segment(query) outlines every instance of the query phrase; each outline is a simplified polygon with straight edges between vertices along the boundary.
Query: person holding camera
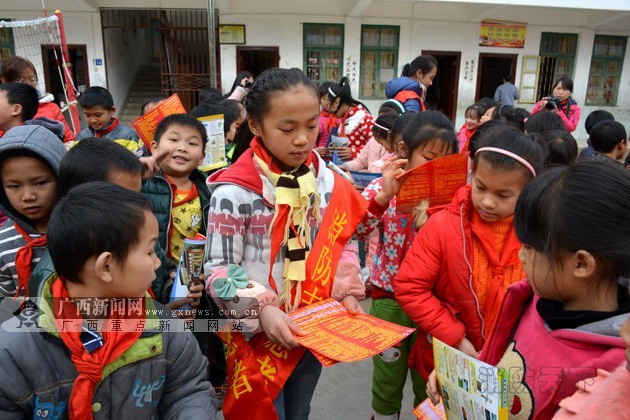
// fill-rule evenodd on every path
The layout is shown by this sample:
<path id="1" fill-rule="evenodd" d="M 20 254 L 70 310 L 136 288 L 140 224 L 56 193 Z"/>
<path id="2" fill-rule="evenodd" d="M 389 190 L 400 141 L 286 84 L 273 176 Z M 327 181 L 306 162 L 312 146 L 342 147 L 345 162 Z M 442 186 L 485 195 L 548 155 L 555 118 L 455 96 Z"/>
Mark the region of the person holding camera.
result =
<path id="1" fill-rule="evenodd" d="M 566 128 L 567 132 L 571 133 L 576 129 L 580 116 L 580 108 L 572 97 L 573 85 L 572 79 L 567 75 L 563 75 L 555 82 L 552 95 L 542 98 L 531 111 L 530 116 L 542 111 L 547 110 L 558 114 L 562 120 Z"/>
<path id="2" fill-rule="evenodd" d="M 248 95 L 253 85 L 254 80 L 254 76 L 251 72 L 247 71 L 243 71 L 238 73 L 235 79 L 232 87 L 229 93 L 225 95 L 225 99 L 233 99 L 242 102 L 244 98 Z"/>

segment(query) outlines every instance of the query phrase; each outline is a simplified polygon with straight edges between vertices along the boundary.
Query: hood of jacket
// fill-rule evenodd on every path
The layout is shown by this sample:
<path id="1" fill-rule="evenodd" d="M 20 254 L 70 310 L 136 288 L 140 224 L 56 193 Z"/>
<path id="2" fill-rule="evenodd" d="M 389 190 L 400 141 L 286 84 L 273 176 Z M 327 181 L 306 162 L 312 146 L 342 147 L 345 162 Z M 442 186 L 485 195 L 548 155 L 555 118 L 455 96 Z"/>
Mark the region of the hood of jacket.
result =
<path id="1" fill-rule="evenodd" d="M 411 90 L 417 93 L 422 98 L 422 90 L 418 82 L 408 77 L 400 77 L 391 80 L 387 83 L 386 88 L 386 94 L 387 98 L 394 98 L 398 92 L 405 90 Z"/>
<path id="2" fill-rule="evenodd" d="M 24 125 L 36 125 L 41 126 L 47 129 L 53 133 L 59 140 L 63 141 L 65 133 L 65 127 L 62 122 L 51 119 L 47 117 L 38 117 L 25 122 Z"/>
<path id="3" fill-rule="evenodd" d="M 0 162 L 3 161 L 7 154 L 18 152 L 26 152 L 26 154 L 35 156 L 48 165 L 52 170 L 56 178 L 58 177 L 60 163 L 66 151 L 62 142 L 49 130 L 40 125 L 22 125 L 13 128 L 7 131 L 0 142 Z M 17 212 L 14 207 L 10 204 L 3 188 L 0 188 L 0 210 L 2 211 L 27 231 L 33 233 L 37 233 L 31 220 Z"/>

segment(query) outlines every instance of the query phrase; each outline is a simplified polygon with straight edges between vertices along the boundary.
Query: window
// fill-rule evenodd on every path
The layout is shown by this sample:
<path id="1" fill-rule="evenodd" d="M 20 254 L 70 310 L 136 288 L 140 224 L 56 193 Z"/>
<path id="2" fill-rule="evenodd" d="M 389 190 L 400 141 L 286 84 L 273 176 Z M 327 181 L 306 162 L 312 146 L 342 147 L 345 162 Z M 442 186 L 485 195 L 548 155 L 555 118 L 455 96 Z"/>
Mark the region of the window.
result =
<path id="1" fill-rule="evenodd" d="M 361 66 L 360 89 L 360 97 L 368 99 L 382 99 L 386 98 L 385 89 L 387 82 L 396 77 L 397 69 L 399 38 L 399 27 L 395 26 L 382 26 L 362 25 L 361 48 Z"/>
<path id="2" fill-rule="evenodd" d="M 538 101 L 537 88 L 538 72 L 540 65 L 540 61 L 541 57 L 537 56 L 523 56 L 522 65 L 522 69 L 520 85 L 520 96 L 519 103 L 535 103 Z"/>
<path id="3" fill-rule="evenodd" d="M 344 25 L 304 23 L 304 66 L 308 78 L 317 83 L 325 81 L 339 82 L 342 72 L 344 38 L 343 40 Z"/>
<path id="4" fill-rule="evenodd" d="M 586 100 L 586 104 L 591 105 L 616 105 L 620 80 L 627 41 L 627 37 L 609 36 L 596 35 L 594 43 L 588 82 Z"/>
<path id="5" fill-rule="evenodd" d="M 554 83 L 559 77 L 566 74 L 573 78 L 575 59 L 577 48 L 578 35 L 567 33 L 553 33 L 543 32 L 541 37 L 540 52 L 541 59 L 539 68 L 538 91 L 540 97 L 552 94 Z"/>
<path id="6" fill-rule="evenodd" d="M 15 55 L 15 48 L 13 36 L 13 32 L 11 28 L 0 28 L 0 63 L 4 59 Z M 10 21 L 13 19 L 4 18 L 0 18 L 0 21 Z"/>

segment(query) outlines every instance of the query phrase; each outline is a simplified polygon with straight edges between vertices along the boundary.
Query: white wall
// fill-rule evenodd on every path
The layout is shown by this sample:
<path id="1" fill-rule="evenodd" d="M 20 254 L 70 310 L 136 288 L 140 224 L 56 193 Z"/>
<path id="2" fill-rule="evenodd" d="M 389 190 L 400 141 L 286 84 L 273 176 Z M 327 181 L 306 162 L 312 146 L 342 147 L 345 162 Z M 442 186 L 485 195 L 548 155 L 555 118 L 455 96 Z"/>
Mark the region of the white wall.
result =
<path id="1" fill-rule="evenodd" d="M 105 70 L 105 66 L 94 66 L 94 58 L 104 58 L 102 37 L 101 32 L 100 14 L 97 12 L 64 12 L 63 17 L 67 42 L 68 44 L 85 45 L 88 58 L 89 79 L 91 85 L 105 86 L 106 82 Z M 3 18 L 11 18 L 15 20 L 32 20 L 43 16 L 43 12 L 39 11 L 10 11 L 0 13 Z M 43 91 L 43 69 L 40 64 L 38 71 L 41 82 L 41 88 Z M 20 54 L 20 49 L 15 53 Z"/>
<path id="2" fill-rule="evenodd" d="M 141 65 L 150 63 L 150 59 L 149 30 L 140 28 L 136 30 L 136 34 L 134 37 L 132 29 L 123 30 L 118 28 L 106 29 L 104 32 L 104 41 L 107 46 L 106 54 L 108 89 L 112 95 L 118 112 L 120 111 L 123 105 L 138 69 Z"/>
<path id="3" fill-rule="evenodd" d="M 478 45 L 480 23 L 455 22 L 419 19 L 381 18 L 363 18 L 320 16 L 296 17 L 277 15 L 229 15 L 221 17 L 221 24 L 246 24 L 247 46 L 280 46 L 280 67 L 303 67 L 302 22 L 315 22 L 344 24 L 344 73 L 349 73 L 348 63 L 354 61 L 360 64 L 360 31 L 363 24 L 395 25 L 400 27 L 399 57 L 398 70 L 399 74 L 403 65 L 425 50 L 456 51 L 461 52 L 461 58 L 455 127 L 463 125 L 465 109 L 475 101 L 479 60 L 479 53 L 517 54 L 518 58 L 515 75 L 516 85 L 520 85 L 522 61 L 524 55 L 538 55 L 542 32 L 578 33 L 578 49 L 576 57 L 574 76 L 574 98 L 582 108 L 582 115 L 577 130 L 573 133 L 581 146 L 585 146 L 587 135 L 582 125 L 591 110 L 606 108 L 628 127 L 630 121 L 630 45 L 627 46 L 617 107 L 584 107 L 595 30 L 582 27 L 528 25 L 524 49 L 482 47 Z M 231 86 L 236 75 L 236 49 L 234 45 L 221 45 L 222 85 L 226 91 Z M 358 98 L 360 68 L 357 68 L 357 80 L 352 84 L 354 96 Z M 376 111 L 383 101 L 364 101 L 371 110 Z M 622 33 L 609 33 L 613 35 L 630 36 L 630 30 Z M 522 108 L 531 109 L 534 104 L 520 104 Z M 469 66 L 469 73 L 465 75 L 466 62 Z M 548 93 L 539 93 L 540 98 Z"/>

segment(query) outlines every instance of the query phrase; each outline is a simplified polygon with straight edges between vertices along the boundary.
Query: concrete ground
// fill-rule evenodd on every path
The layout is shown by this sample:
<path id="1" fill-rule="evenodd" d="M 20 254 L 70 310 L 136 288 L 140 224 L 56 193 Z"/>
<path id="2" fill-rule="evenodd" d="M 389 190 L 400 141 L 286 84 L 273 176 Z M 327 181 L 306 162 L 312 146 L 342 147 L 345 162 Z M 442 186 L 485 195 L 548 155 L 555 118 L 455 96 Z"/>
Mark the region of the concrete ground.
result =
<path id="1" fill-rule="evenodd" d="M 372 366 L 371 358 L 353 363 L 340 363 L 329 368 L 324 368 L 315 392 L 311 406 L 310 420 L 369 420 L 372 414 L 371 403 Z M 400 419 L 405 420 L 416 419 L 412 412 L 413 408 L 413 395 L 409 376 L 405 388 Z M 367 299 L 361 303 L 366 312 L 369 312 L 371 299 Z"/>
<path id="2" fill-rule="evenodd" d="M 312 402 L 310 420 L 323 420 L 340 419 L 357 420 L 361 419 L 368 420 L 372 416 L 371 401 L 372 369 L 372 359 L 368 359 L 352 363 L 340 363 L 329 368 L 324 368 L 315 392 Z M 412 414 L 413 406 L 413 393 L 411 389 L 411 381 L 408 377 L 404 392 L 400 420 L 411 420 L 417 418 Z M 370 299 L 366 299 L 362 304 L 365 311 L 369 313 Z"/>

